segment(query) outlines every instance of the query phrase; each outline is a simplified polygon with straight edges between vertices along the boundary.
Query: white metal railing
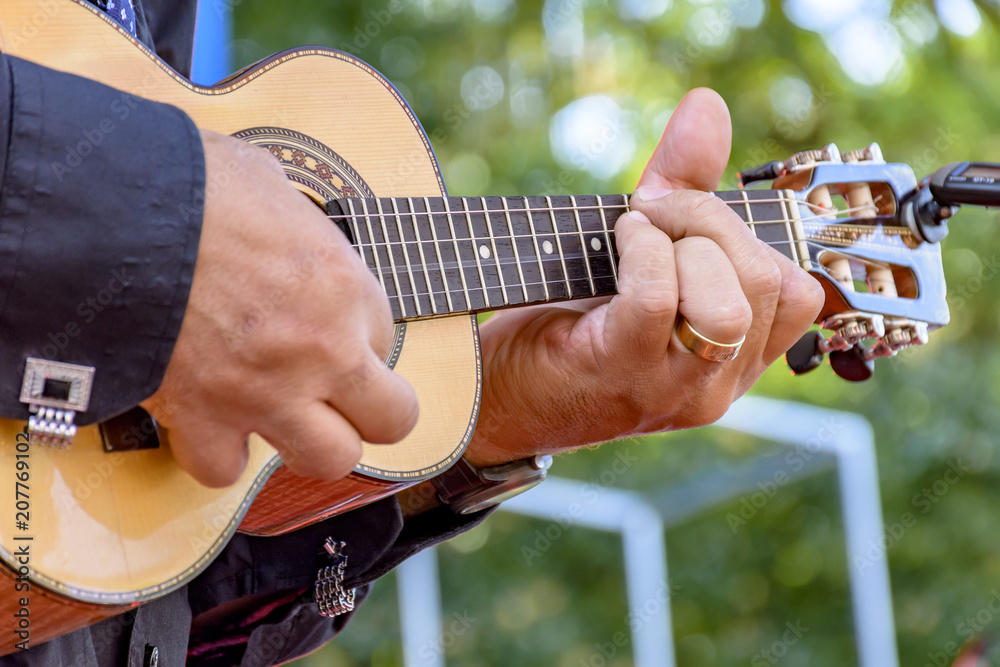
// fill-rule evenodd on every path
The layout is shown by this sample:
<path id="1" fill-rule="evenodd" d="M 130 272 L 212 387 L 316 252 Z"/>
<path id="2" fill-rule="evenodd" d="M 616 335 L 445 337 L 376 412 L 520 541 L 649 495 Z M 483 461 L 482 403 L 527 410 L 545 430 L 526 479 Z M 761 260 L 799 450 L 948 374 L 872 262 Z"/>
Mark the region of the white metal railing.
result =
<path id="1" fill-rule="evenodd" d="M 735 403 L 717 425 L 808 452 L 809 464 L 783 471 L 790 483 L 831 467 L 837 471 L 859 664 L 863 667 L 898 667 L 887 558 L 884 549 L 870 549 L 884 539 L 873 432 L 868 422 L 860 416 L 796 403 L 746 396 Z M 754 476 L 721 485 L 720 478 L 709 475 L 684 485 L 683 493 L 665 492 L 655 500 L 627 490 L 604 488 L 599 502 L 591 503 L 574 513 L 572 525 L 619 533 L 623 544 L 627 595 L 630 609 L 647 607 L 646 622 L 634 625 L 631 640 L 635 667 L 671 667 L 675 665 L 670 620 L 669 589 L 662 602 L 649 607 L 651 582 L 668 582 L 664 526 L 673 525 L 742 494 L 758 490 L 757 483 L 774 467 L 759 465 Z M 427 648 L 441 646 L 442 628 L 438 566 L 434 549 L 428 549 L 402 564 L 397 572 L 404 655 L 406 667 L 444 667 L 444 652 Z M 554 477 L 538 487 L 503 504 L 502 510 L 545 519 L 564 514 L 579 500 L 585 483 Z"/>

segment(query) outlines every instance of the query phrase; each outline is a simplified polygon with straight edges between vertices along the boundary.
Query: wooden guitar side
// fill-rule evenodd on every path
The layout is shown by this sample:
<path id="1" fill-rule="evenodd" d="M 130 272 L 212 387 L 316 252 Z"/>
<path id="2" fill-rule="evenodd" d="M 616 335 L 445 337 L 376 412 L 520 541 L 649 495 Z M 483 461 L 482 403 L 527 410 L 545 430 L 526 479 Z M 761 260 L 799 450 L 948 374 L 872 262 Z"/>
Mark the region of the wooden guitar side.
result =
<path id="1" fill-rule="evenodd" d="M 361 504 L 432 475 L 460 456 L 473 432 L 480 401 L 480 359 L 475 317 L 459 316 L 408 323 L 397 327 L 397 348 L 388 362 L 415 387 L 422 413 L 413 433 L 397 445 L 365 445 L 363 457 L 354 474 L 340 485 L 297 477 L 282 468 L 274 449 L 260 437 L 251 437 L 251 462 L 238 483 L 226 490 L 203 489 L 175 465 L 167 444 L 158 450 L 105 453 L 95 427 L 83 429 L 70 451 L 31 449 L 31 573 L 33 581 L 76 601 L 104 605 L 113 613 L 176 588 L 206 566 L 231 535 L 256 494 L 245 528 L 256 534 L 274 534 Z M 78 0 L 39 4 L 30 0 L 5 0 L 0 5 L 0 46 L 5 52 L 184 109 L 200 127 L 236 135 L 273 152 L 297 187 L 320 203 L 336 196 L 439 196 L 444 189 L 431 148 L 414 115 L 391 85 L 374 70 L 349 55 L 319 47 L 283 53 L 213 88 L 197 87 L 182 78 L 91 6 Z M 15 440 L 24 423 L 0 419 L 0 558 L 11 567 L 16 549 L 13 462 Z M 0 592 L 0 615 L 10 619 L 14 595 Z M 79 626 L 98 620 L 99 613 L 79 614 Z M 0 654 L 13 649 L 5 631 Z M 109 112 L 112 123 L 128 122 Z M 39 625 L 33 640 L 46 636 Z"/>

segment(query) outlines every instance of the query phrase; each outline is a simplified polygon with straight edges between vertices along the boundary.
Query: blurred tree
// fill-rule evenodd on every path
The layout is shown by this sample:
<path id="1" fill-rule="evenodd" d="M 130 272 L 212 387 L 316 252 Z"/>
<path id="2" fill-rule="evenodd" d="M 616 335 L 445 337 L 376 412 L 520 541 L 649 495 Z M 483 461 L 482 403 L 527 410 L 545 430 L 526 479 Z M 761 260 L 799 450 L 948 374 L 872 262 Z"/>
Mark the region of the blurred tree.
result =
<path id="1" fill-rule="evenodd" d="M 1000 69 L 996 65 L 998 6 L 994 0 L 847 0 L 843 2 L 736 0 L 376 0 L 321 5 L 244 0 L 235 10 L 237 66 L 308 42 L 343 49 L 368 62 L 394 82 L 425 125 L 453 195 L 629 192 L 677 102 L 689 87 L 710 86 L 722 93 L 732 110 L 735 137 L 727 188 L 736 170 L 832 142 L 849 149 L 878 140 L 888 160 L 911 163 L 920 178 L 949 161 L 1000 159 Z M 943 247 L 953 324 L 933 336 L 931 344 L 880 363 L 872 382 L 849 386 L 825 369 L 794 379 L 778 364 L 753 391 L 864 414 L 876 427 L 885 519 L 893 539 L 888 542 L 902 665 L 940 664 L 972 635 L 1000 635 L 1000 620 L 988 605 L 1000 586 L 1000 525 L 997 446 L 1000 355 L 996 346 L 1000 292 L 993 281 L 1000 271 L 993 213 L 966 210 L 955 221 Z M 668 532 L 673 583 L 674 628 L 680 665 L 770 664 L 836 666 L 855 663 L 846 576 L 847 567 L 832 474 L 782 488 L 746 526 L 731 527 L 726 517 L 739 509 L 739 501 Z M 618 543 L 611 537 L 579 529 L 569 531 L 541 557 L 527 563 L 519 547 L 533 544 L 541 523 L 501 515 L 443 549 L 445 614 L 466 613 L 478 620 L 445 647 L 449 665 L 601 665 L 597 644 L 628 628 Z M 781 453 L 765 444 L 710 428 L 625 444 L 643 460 L 614 484 L 651 492 L 712 466 L 738 467 L 754 456 Z M 381 585 L 344 637 L 302 665 L 401 665 L 393 588 Z M 556 474 L 594 479 L 614 460 L 614 445 L 559 458 Z M 810 630 L 780 657 L 768 651 L 790 621 Z M 631 665 L 627 646 L 606 664 Z M 964 471 L 954 484 L 942 482 L 950 465 Z M 896 527 L 908 513 L 916 522 L 899 533 Z"/>

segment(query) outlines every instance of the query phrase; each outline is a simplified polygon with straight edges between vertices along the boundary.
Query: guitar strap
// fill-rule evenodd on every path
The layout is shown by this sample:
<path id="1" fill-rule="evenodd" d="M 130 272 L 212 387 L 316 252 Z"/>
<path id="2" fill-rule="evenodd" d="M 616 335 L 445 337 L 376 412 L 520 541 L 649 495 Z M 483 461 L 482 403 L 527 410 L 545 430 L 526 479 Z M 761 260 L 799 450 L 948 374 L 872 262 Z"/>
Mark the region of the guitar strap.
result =
<path id="1" fill-rule="evenodd" d="M 133 5 L 132 0 L 91 0 L 91 2 L 99 8 L 105 11 L 107 15 L 133 35 L 137 36 L 135 11 Z"/>

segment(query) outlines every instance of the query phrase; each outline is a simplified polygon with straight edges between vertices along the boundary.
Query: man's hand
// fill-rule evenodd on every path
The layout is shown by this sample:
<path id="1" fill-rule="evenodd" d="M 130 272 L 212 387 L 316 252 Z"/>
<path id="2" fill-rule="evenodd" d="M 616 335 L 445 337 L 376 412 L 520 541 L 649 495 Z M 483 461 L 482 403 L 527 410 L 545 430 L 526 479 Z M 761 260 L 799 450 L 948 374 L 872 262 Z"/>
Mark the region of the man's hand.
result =
<path id="1" fill-rule="evenodd" d="M 385 444 L 403 438 L 417 422 L 418 406 L 412 387 L 382 364 L 392 342 L 393 328 L 388 302 L 377 281 L 339 231 L 318 208 L 288 183 L 276 161 L 265 151 L 220 134 L 203 131 L 207 176 L 204 222 L 190 298 L 178 340 L 161 387 L 143 406 L 168 430 L 172 451 L 182 468 L 210 487 L 233 483 L 247 464 L 246 436 L 255 431 L 275 446 L 292 472 L 333 480 L 350 472 L 361 456 L 361 440 Z"/>
<path id="2" fill-rule="evenodd" d="M 628 212 L 614 226 L 619 257 L 619 294 L 612 298 L 520 309 L 497 314 L 482 327 L 485 388 L 482 411 L 468 458 L 478 465 L 494 464 L 542 452 L 553 452 L 628 435 L 691 427 L 713 422 L 758 379 L 762 372 L 806 331 L 820 310 L 824 295 L 818 283 L 781 254 L 759 242 L 727 204 L 705 192 L 716 188 L 728 159 L 731 140 L 730 117 L 723 101 L 713 92 L 703 89 L 690 92 L 677 108 L 660 143 L 644 171 Z M 747 338 L 737 359 L 726 362 L 707 361 L 688 351 L 673 332 L 679 314 L 707 338 L 728 344 Z"/>

